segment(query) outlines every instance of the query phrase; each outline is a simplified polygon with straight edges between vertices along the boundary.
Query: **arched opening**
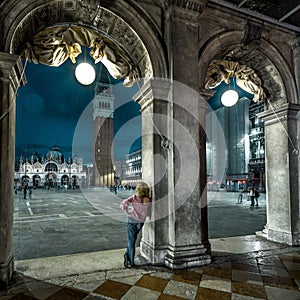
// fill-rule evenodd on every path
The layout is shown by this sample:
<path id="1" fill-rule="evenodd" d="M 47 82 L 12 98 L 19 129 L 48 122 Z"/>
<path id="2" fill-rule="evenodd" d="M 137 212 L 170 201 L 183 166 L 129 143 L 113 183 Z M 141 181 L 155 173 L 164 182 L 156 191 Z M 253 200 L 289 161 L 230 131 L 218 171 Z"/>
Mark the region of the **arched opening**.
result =
<path id="1" fill-rule="evenodd" d="M 156 50 L 151 52 L 151 56 L 155 55 L 154 65 L 151 66 L 149 54 L 142 42 L 137 35 L 128 25 L 128 24 L 105 8 L 98 9 L 95 7 L 100 17 L 108 22 L 107 24 L 111 24 L 109 28 L 105 28 L 105 24 L 98 20 L 96 25 L 100 27 L 89 31 L 98 32 L 112 45 L 119 49 L 124 56 L 120 55 L 126 61 L 130 53 L 130 60 L 133 66 L 138 67 L 138 73 L 139 77 L 151 77 L 154 73 L 157 75 L 163 76 L 167 73 L 164 60 L 163 50 L 156 47 L 160 43 L 156 40 L 155 35 L 147 36 L 145 40 L 149 47 Z M 13 42 L 7 42 L 6 47 L 9 48 L 9 52 L 20 54 L 22 50 L 21 49 L 28 36 L 32 36 L 32 34 L 29 35 L 25 32 L 24 27 L 16 25 L 12 31 L 8 33 L 8 39 Z M 31 17 L 39 14 L 43 11 L 51 9 L 54 11 L 61 9 L 61 6 L 49 6 L 45 5 L 35 10 L 31 10 Z M 75 15 L 79 18 L 85 15 L 83 14 L 77 14 L 78 11 L 85 11 L 84 3 L 78 2 L 74 8 L 71 4 L 68 8 L 73 11 L 77 11 Z M 45 182 L 47 182 L 48 186 L 53 185 L 57 178 L 54 178 L 54 173 L 50 173 L 45 177 Z M 28 22 L 30 25 L 30 19 L 25 16 L 26 12 L 24 10 L 24 18 L 16 22 L 23 25 Z M 123 39 L 122 34 L 124 30 L 132 34 L 132 39 Z M 60 25 L 62 19 L 57 20 L 51 19 L 52 25 L 56 22 Z M 84 28 L 83 25 L 78 26 L 77 21 L 73 21 L 76 27 Z M 132 23 L 133 25 L 137 25 L 139 21 L 135 19 Z M 35 26 L 34 32 L 38 32 L 39 26 Z M 32 44 L 25 52 L 28 50 L 32 53 Z M 116 22 L 110 22 L 106 19 L 114 19 Z M 51 172 L 53 166 L 49 166 L 48 171 Z M 41 27 L 45 28 L 44 20 L 41 25 Z M 134 38 L 135 42 L 133 46 L 131 43 Z M 116 31 L 112 30 L 114 27 L 119 29 Z M 107 35 L 104 29 L 111 33 Z M 128 10 L 129 16 L 133 11 Z M 116 11 L 117 11 L 117 8 L 111 8 Z M 51 28 L 47 30 L 51 33 Z M 157 49 L 161 53 L 158 55 Z M 151 153 L 151 148 L 147 148 Z M 34 60 L 33 56 L 30 57 Z"/>
<path id="2" fill-rule="evenodd" d="M 33 187 L 40 187 L 41 177 L 38 175 L 34 175 L 33 178 Z"/>
<path id="3" fill-rule="evenodd" d="M 263 93 L 261 109 L 250 109 L 249 121 L 262 124 L 265 134 L 263 141 L 265 147 L 263 155 L 266 156 L 265 177 L 260 168 L 253 168 L 249 163 L 249 181 L 251 186 L 259 186 L 260 182 L 264 182 L 266 187 L 266 225 L 262 227 L 260 232 L 253 232 L 253 234 L 261 235 L 273 241 L 284 242 L 290 239 L 292 234 L 289 229 L 284 226 L 278 226 L 274 223 L 281 217 L 276 213 L 277 201 L 274 192 L 277 188 L 273 182 L 277 167 L 274 160 L 269 158 L 277 152 L 274 143 L 272 149 L 270 146 L 271 142 L 278 133 L 279 128 L 283 138 L 290 140 L 290 145 L 293 151 L 295 151 L 295 145 L 291 139 L 291 135 L 283 129 L 286 125 L 278 115 L 279 114 L 278 107 L 284 106 L 291 99 L 295 99 L 295 88 L 289 67 L 284 63 L 279 51 L 274 46 L 269 44 L 262 38 L 258 41 L 259 47 L 249 41 L 248 31 L 235 31 L 219 34 L 212 38 L 208 44 L 201 49 L 200 62 L 200 69 L 204 68 L 207 71 L 200 75 L 200 81 L 207 87 L 215 85 L 216 82 L 226 81 L 230 77 L 238 74 L 238 69 L 232 68 L 236 63 L 241 67 L 242 72 L 248 68 L 252 70 L 247 74 L 255 73 L 259 80 L 257 81 L 261 87 Z M 258 158 L 261 144 L 255 142 L 251 144 L 251 139 L 249 146 L 254 155 Z M 246 22 L 244 26 L 250 26 L 254 31 L 260 29 Z M 272 125 L 272 119 L 279 123 L 277 127 Z M 286 236 L 279 234 L 279 232 L 286 232 Z M 244 79 L 252 81 L 247 75 Z M 289 199 L 285 205 L 290 206 Z M 224 65 L 223 61 L 229 62 Z M 286 84 L 287 80 L 291 85 Z M 286 147 L 282 152 L 287 151 Z M 270 224 L 273 229 L 269 229 Z M 284 170 L 288 167 L 282 167 Z M 237 202 L 238 196 L 234 202 Z M 212 151 L 209 147 L 208 151 Z"/>

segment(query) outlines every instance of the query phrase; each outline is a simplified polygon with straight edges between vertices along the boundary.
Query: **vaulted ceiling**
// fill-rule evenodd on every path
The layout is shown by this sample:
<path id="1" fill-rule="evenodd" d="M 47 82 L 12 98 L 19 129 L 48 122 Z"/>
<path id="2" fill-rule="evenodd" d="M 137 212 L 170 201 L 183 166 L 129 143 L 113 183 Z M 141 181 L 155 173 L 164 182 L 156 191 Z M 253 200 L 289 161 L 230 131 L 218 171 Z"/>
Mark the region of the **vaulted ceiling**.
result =
<path id="1" fill-rule="evenodd" d="M 284 26 L 289 27 L 294 30 L 300 32 L 300 0 L 208 0 L 209 2 L 216 3 L 221 5 L 238 11 L 243 12 L 247 15 L 258 16 L 262 17 L 269 21 L 283 24 Z"/>

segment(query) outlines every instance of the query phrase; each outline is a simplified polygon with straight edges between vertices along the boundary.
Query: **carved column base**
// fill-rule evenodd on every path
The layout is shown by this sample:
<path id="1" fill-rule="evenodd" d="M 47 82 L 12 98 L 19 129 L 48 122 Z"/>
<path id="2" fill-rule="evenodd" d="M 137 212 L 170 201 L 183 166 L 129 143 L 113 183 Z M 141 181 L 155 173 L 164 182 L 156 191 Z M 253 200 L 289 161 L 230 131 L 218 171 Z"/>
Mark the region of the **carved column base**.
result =
<path id="1" fill-rule="evenodd" d="M 211 263 L 211 257 L 208 253 L 208 249 L 201 245 L 190 246 L 174 247 L 168 247 L 167 254 L 165 258 L 165 265 L 172 269 L 179 269 L 193 267 L 206 265 Z"/>
<path id="2" fill-rule="evenodd" d="M 276 230 L 268 229 L 267 228 L 266 236 L 267 234 L 267 239 L 274 242 L 286 244 L 292 246 L 297 246 L 300 244 L 299 241 L 299 232 L 297 233 L 285 232 Z"/>
<path id="3" fill-rule="evenodd" d="M 155 247 L 149 243 L 148 243 L 144 240 L 142 240 L 140 247 L 140 251 L 142 256 L 152 264 L 158 265 L 159 264 L 164 264 L 164 262 L 167 251 L 165 246 L 160 246 L 156 245 Z"/>
<path id="4" fill-rule="evenodd" d="M 4 263 L 0 263 L 0 287 L 3 287 L 8 286 L 10 280 L 11 280 L 14 270 L 14 256 L 12 255 L 8 261 Z"/>

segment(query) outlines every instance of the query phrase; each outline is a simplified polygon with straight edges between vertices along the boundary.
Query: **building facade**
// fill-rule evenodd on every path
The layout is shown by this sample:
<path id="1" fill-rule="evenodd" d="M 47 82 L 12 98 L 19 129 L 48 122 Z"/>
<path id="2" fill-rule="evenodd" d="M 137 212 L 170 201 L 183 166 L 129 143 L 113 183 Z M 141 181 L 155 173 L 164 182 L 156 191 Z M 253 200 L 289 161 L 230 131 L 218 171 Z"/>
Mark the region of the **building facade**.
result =
<path id="1" fill-rule="evenodd" d="M 82 158 L 75 156 L 72 158 L 65 159 L 58 146 L 54 145 L 52 149 L 44 156 L 40 156 L 36 151 L 29 157 L 21 156 L 16 168 L 14 177 L 15 187 L 19 188 L 25 185 L 35 188 L 48 188 L 52 187 L 59 188 L 77 188 L 86 185 L 86 173 L 83 168 L 83 162 Z"/>
<path id="2" fill-rule="evenodd" d="M 217 189 L 221 187 L 231 190 L 236 191 L 240 189 L 246 189 L 249 177 L 248 169 L 250 148 L 249 139 L 249 106 L 251 101 L 248 98 L 244 97 L 239 100 L 235 106 L 231 107 L 222 107 L 207 115 L 207 128 L 208 136 L 212 139 L 207 141 L 207 165 L 208 187 L 210 189 Z M 224 136 L 226 149 L 221 145 L 222 141 L 219 130 L 216 130 L 212 121 L 212 115 L 215 115 L 220 124 L 221 132 Z M 218 174 L 218 170 L 215 170 L 225 161 L 225 174 Z"/>
<path id="3" fill-rule="evenodd" d="M 120 183 L 124 186 L 128 185 L 131 186 L 136 186 L 137 183 L 142 181 L 142 149 L 138 149 L 126 155 L 125 165 L 124 163 L 123 165 L 124 171 L 122 172 L 124 175 Z"/>
<path id="4" fill-rule="evenodd" d="M 208 190 L 217 190 L 222 187 L 229 191 L 233 191 L 246 190 L 250 185 L 261 191 L 265 191 L 265 174 L 264 129 L 263 121 L 258 117 L 258 113 L 262 112 L 263 108 L 263 104 L 257 104 L 250 100 L 246 97 L 242 97 L 235 106 L 229 108 L 225 107 L 220 108 L 213 112 L 207 114 L 207 128 L 208 136 L 212 138 L 207 140 L 207 168 Z M 213 128 L 212 115 L 214 114 L 220 123 L 220 127 L 225 138 L 226 152 L 223 156 L 224 150 L 221 144 L 222 142 L 219 131 Z M 216 169 L 225 157 L 226 163 L 224 176 L 219 176 Z"/>
<path id="5" fill-rule="evenodd" d="M 249 180 L 252 186 L 261 191 L 266 191 L 265 172 L 265 132 L 264 123 L 262 119 L 258 117 L 259 113 L 263 112 L 264 108 L 263 102 L 259 104 L 255 103 L 251 103 L 249 110 L 249 136 L 250 148 L 249 171 Z"/>

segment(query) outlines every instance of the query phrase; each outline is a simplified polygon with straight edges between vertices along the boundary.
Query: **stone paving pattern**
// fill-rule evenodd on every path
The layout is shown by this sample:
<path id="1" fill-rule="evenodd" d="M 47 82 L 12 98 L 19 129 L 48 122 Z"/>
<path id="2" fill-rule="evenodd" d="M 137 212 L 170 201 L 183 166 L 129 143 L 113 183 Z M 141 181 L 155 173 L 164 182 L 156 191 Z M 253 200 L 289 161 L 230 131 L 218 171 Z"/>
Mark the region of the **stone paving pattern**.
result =
<path id="1" fill-rule="evenodd" d="M 120 258 L 124 250 L 117 250 L 103 251 L 104 256 L 118 261 L 118 266 L 107 270 L 82 273 L 78 263 L 78 273 L 63 276 L 63 269 L 60 277 L 49 276 L 42 267 L 48 265 L 41 260 L 39 261 L 40 269 L 29 268 L 30 263 L 24 261 L 17 264 L 18 271 L 10 287 L 0 293 L 0 300 L 17 299 L 32 300 L 36 299 L 43 300 L 66 300 L 113 299 L 132 300 L 136 299 L 151 300 L 178 300 L 182 299 L 211 300 L 258 300 L 262 299 L 277 300 L 295 300 L 300 299 L 300 248 L 286 247 L 246 254 L 226 255 L 215 254 L 213 263 L 207 266 L 180 270 L 171 270 L 164 267 L 141 264 L 137 267 L 128 269 L 122 268 Z M 84 265 L 84 258 L 80 261 Z"/>
<path id="2" fill-rule="evenodd" d="M 125 227 L 118 207 L 120 199 L 128 196 L 130 192 L 120 192 L 117 199 L 112 199 L 112 194 L 101 191 L 103 201 L 99 204 L 89 198 L 88 202 L 79 191 L 42 191 L 34 191 L 31 199 L 23 199 L 21 193 L 15 196 L 15 246 L 17 257 L 15 274 L 10 286 L 0 292 L 0 300 L 16 299 L 61 300 L 99 299 L 156 300 L 186 299 L 217 300 L 229 299 L 236 300 L 257 300 L 261 299 L 280 300 L 300 299 L 300 247 L 289 247 L 267 241 L 260 237 L 252 234 L 256 231 L 263 229 L 265 222 L 265 201 L 263 196 L 260 200 L 260 207 L 250 208 L 247 201 L 237 205 L 237 194 L 222 192 L 209 194 L 209 229 L 212 252 L 213 263 L 206 266 L 181 270 L 171 270 L 163 266 L 150 265 L 137 253 L 137 268 L 124 269 L 122 260 L 126 241 Z"/>
<path id="3" fill-rule="evenodd" d="M 23 199 L 23 193 L 19 192 L 15 197 L 14 220 L 14 250 L 16 260 L 20 260 L 70 254 L 125 248 L 127 243 L 127 235 L 124 222 L 125 218 L 119 207 L 121 200 L 131 195 L 133 191 L 120 191 L 116 195 L 104 189 L 94 190 L 90 189 L 86 190 L 46 190 L 38 189 L 33 191 L 31 198 Z M 242 204 L 237 204 L 238 193 L 223 192 L 208 192 L 209 206 L 208 212 L 209 230 L 209 238 L 219 238 L 253 234 L 263 229 L 266 222 L 265 195 L 261 194 L 259 207 L 249 208 L 249 201 L 244 200 Z"/>

